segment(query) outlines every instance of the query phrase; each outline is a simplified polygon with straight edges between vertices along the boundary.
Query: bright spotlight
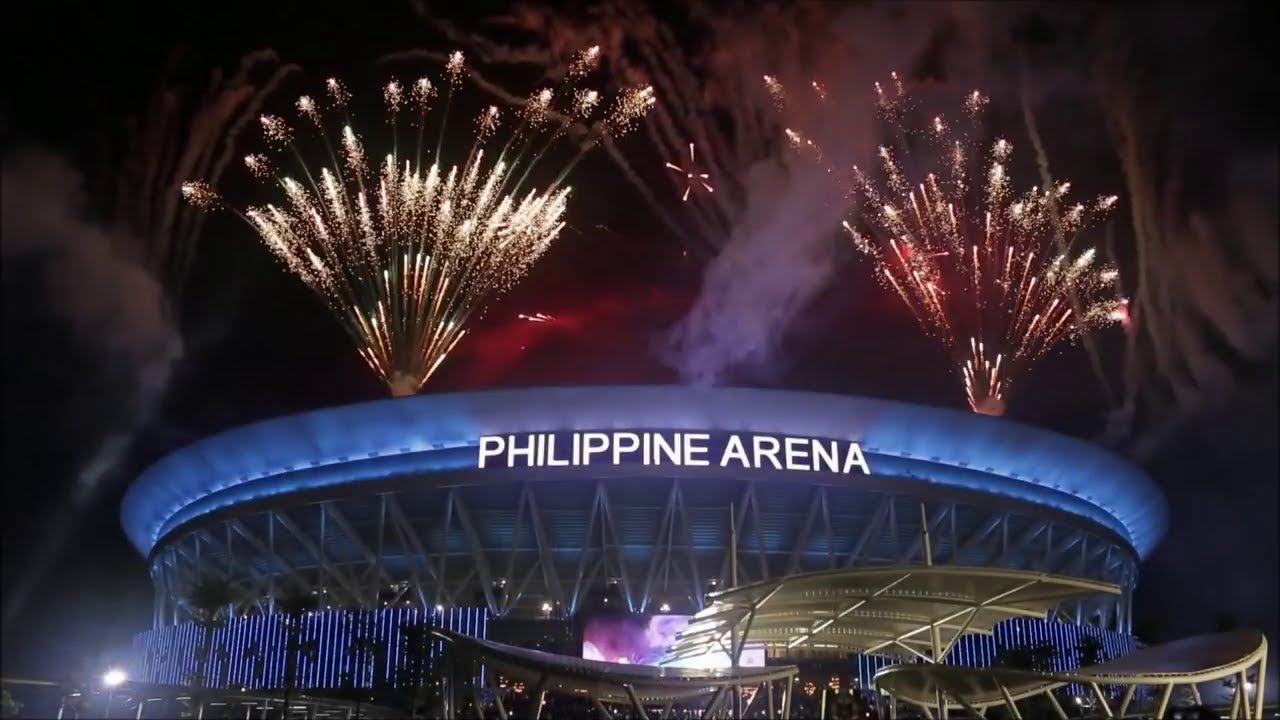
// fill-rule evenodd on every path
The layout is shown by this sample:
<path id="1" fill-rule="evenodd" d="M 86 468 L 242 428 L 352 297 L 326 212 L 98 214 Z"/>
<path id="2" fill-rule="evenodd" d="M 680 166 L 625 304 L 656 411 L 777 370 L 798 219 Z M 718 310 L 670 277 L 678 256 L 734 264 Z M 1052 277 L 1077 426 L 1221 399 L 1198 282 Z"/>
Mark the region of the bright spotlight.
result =
<path id="1" fill-rule="evenodd" d="M 659 608 L 660 613 L 666 613 L 670 612 L 670 605 L 667 603 L 662 603 Z"/>
<path id="2" fill-rule="evenodd" d="M 552 605 L 548 602 L 543 602 L 541 605 L 541 609 L 543 613 L 550 613 L 553 609 Z"/>
<path id="3" fill-rule="evenodd" d="M 124 670 L 117 668 L 112 668 L 105 672 L 102 678 L 103 685 L 108 688 L 114 688 L 120 686 L 128 680 L 128 676 Z"/>

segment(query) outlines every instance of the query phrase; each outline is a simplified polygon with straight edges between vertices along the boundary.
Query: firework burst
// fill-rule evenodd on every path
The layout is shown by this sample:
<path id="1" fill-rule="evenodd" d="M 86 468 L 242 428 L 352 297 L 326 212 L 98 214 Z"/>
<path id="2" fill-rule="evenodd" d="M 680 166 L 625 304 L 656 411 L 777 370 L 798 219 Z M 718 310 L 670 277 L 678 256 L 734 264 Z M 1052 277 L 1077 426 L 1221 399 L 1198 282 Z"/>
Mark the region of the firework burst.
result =
<path id="1" fill-rule="evenodd" d="M 963 117 L 954 122 L 943 115 L 912 123 L 916 111 L 896 74 L 891 89 L 876 85 L 878 109 L 898 142 L 878 147 L 876 169 L 867 171 L 854 166 L 847 188 L 855 207 L 854 216 L 844 226 L 858 250 L 872 260 L 878 280 L 904 302 L 922 328 L 956 354 L 969 406 L 976 412 L 1002 415 L 1012 381 L 1053 348 L 1076 340 L 1087 330 L 1125 318 L 1125 302 L 1114 297 L 1116 270 L 1101 262 L 1095 249 L 1075 242 L 1081 232 L 1104 217 L 1116 204 L 1116 196 L 1104 196 L 1087 203 L 1068 201 L 1069 183 L 1015 193 L 1008 173 L 1013 144 L 999 137 L 984 153 L 977 140 L 987 97 L 977 90 L 965 98 Z M 797 132 L 787 131 L 792 146 L 821 160 L 821 149 Z M 1060 248 L 1058 230 L 1066 242 Z"/>
<path id="2" fill-rule="evenodd" d="M 709 174 L 697 171 L 695 147 L 694 143 L 689 143 L 689 168 L 685 169 L 670 162 L 665 163 L 667 168 L 685 176 L 685 187 L 682 197 L 682 202 L 686 202 L 695 187 L 700 186 L 708 193 L 714 192 L 713 187 L 707 182 Z"/>
<path id="3" fill-rule="evenodd" d="M 326 82 L 326 105 L 306 95 L 296 102 L 298 117 L 313 132 L 302 133 L 281 116 L 263 115 L 261 125 L 268 146 L 291 151 L 299 174 L 289 175 L 265 155 L 247 155 L 244 163 L 254 177 L 267 178 L 283 195 L 283 200 L 237 211 L 288 269 L 322 298 L 357 344 L 360 355 L 397 396 L 417 392 L 467 332 L 467 323 L 490 299 L 516 282 L 560 233 L 570 189 L 561 182 L 582 153 L 597 142 L 610 124 L 582 145 L 546 188 L 527 187 L 530 170 L 542 163 L 561 127 L 544 130 L 551 119 L 569 119 L 575 101 L 574 74 L 560 90 L 539 89 L 517 114 L 519 123 L 502 149 L 491 153 L 486 142 L 499 131 L 503 114 L 495 107 L 485 108 L 475 120 L 470 147 L 460 163 L 448 164 L 444 130 L 450 99 L 466 74 L 461 53 L 450 55 L 441 87 L 424 77 L 407 87 L 391 80 L 382 90 L 392 139 L 390 153 L 374 155 L 368 148 L 373 141 L 356 132 L 347 116 L 352 97 L 337 79 Z M 436 158 L 424 161 L 423 131 L 439 96 L 444 107 Z M 188 202 L 208 208 L 229 206 L 208 183 L 193 180 L 182 187 Z M 326 163 L 316 170 L 298 144 L 304 134 L 316 135 L 327 148 Z M 403 126 L 411 127 L 418 140 L 413 155 L 401 157 L 395 137 Z M 562 112 L 554 108 L 559 95 L 568 107 Z M 639 118 L 629 106 L 626 124 Z M 584 67 L 594 53 L 583 54 Z M 332 126 L 325 116 L 340 118 Z"/>

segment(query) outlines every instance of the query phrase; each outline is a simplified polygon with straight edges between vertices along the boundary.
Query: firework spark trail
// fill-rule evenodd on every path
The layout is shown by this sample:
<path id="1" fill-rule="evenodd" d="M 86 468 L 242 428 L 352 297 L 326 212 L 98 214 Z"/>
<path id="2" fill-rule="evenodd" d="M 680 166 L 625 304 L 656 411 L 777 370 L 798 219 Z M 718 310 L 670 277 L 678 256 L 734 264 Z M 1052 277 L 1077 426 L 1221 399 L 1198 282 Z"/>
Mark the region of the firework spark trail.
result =
<path id="1" fill-rule="evenodd" d="M 924 331 L 961 356 L 960 371 L 969 404 L 975 411 L 1001 415 L 1011 382 L 1055 346 L 1078 339 L 1086 330 L 1118 320 L 1125 301 L 1107 297 L 1117 271 L 1100 260 L 1094 247 L 1073 247 L 1072 239 L 1115 207 L 1116 196 L 1100 197 L 1088 204 L 1077 203 L 1058 212 L 1069 191 L 1070 183 L 1015 194 L 1007 170 L 1013 145 L 997 138 L 984 156 L 976 143 L 986 99 L 978 90 L 966 98 L 966 121 L 954 121 L 939 114 L 917 125 L 911 100 L 894 75 L 895 87 L 878 87 L 880 112 L 899 141 L 879 148 L 878 170 L 866 171 L 854 165 L 848 182 L 855 205 L 855 217 L 844 225 L 856 248 L 872 260 L 878 280 L 905 303 Z M 787 132 L 793 146 L 822 163 L 821 151 L 796 130 Z M 766 81 L 772 96 L 785 99 L 785 91 L 774 80 Z"/>
<path id="2" fill-rule="evenodd" d="M 768 4 L 739 13 L 716 12 L 695 2 L 677 29 L 639 3 L 607 0 L 582 15 L 529 6 L 494 23 L 518 29 L 528 40 L 510 46 L 465 30 L 428 12 L 425 2 L 416 3 L 420 17 L 451 40 L 481 51 L 484 63 L 519 67 L 556 78 L 566 47 L 599 44 L 606 59 L 603 66 L 616 82 L 651 82 L 661 100 L 643 127 L 656 162 L 624 155 L 606 142 L 611 161 L 672 234 L 708 263 L 697 302 L 666 339 L 665 358 L 689 382 L 718 382 L 731 370 L 771 372 L 782 333 L 807 307 L 836 264 L 829 235 L 843 217 L 843 205 L 824 173 L 786 151 L 780 119 L 767 92 L 759 86 L 761 73 L 777 74 L 782 82 L 826 71 L 817 89 L 829 98 L 818 108 L 820 139 L 832 130 L 827 156 L 844 167 L 867 151 L 866 141 L 879 131 L 872 106 L 835 100 L 855 88 L 866 88 L 891 67 L 941 62 L 953 77 L 970 77 L 987 66 L 986 54 L 955 43 L 937 44 L 941 32 L 982 43 L 991 33 L 983 14 L 965 11 L 971 4 L 926 3 L 889 11 L 868 4 Z M 715 193 L 693 193 L 676 213 L 670 201 L 684 192 L 686 179 L 663 168 L 664 161 L 685 153 L 689 142 L 695 143 L 706 171 L 716 179 Z"/>
<path id="3" fill-rule="evenodd" d="M 630 104 L 602 120 L 558 178 L 543 189 L 526 188 L 527 167 L 544 159 L 541 151 L 523 166 L 514 161 L 542 140 L 547 117 L 569 123 L 567 116 L 551 107 L 551 98 L 540 91 L 520 103 L 524 110 L 516 135 L 496 153 L 487 152 L 487 142 L 497 130 L 503 113 L 494 105 L 480 112 L 469 151 L 461 164 L 448 165 L 438 153 L 429 167 L 416 163 L 421 147 L 401 159 L 397 142 L 381 160 L 372 154 L 368 141 L 345 122 L 338 133 L 327 133 L 322 113 L 345 115 L 350 96 L 338 81 L 330 80 L 327 108 L 305 96 L 298 101 L 297 113 L 315 127 L 328 149 L 329 164 L 314 171 L 309 167 L 297 133 L 282 117 L 262 116 L 264 136 L 276 150 L 288 149 L 297 158 L 302 181 L 268 168 L 272 164 L 265 156 L 249 155 L 245 161 L 252 175 L 270 176 L 285 195 L 284 204 L 268 204 L 237 211 L 288 270 L 319 294 L 355 341 L 360 355 L 397 396 L 417 392 L 466 333 L 467 322 L 490 298 L 512 286 L 538 258 L 561 231 L 570 188 L 561 185 L 569 167 L 605 134 L 621 131 L 652 103 Z M 434 97 L 426 78 L 415 81 L 409 94 L 398 81 L 391 80 L 383 90 L 393 137 L 408 103 L 417 104 L 417 123 L 424 123 Z M 182 187 L 188 201 L 203 208 L 227 206 L 208 182 L 192 181 Z M 456 86 L 465 72 L 458 53 L 446 59 L 447 85 Z M 442 102 L 446 112 L 451 89 Z M 339 148 L 328 141 L 336 135 Z"/>
<path id="4" fill-rule="evenodd" d="M 684 153 L 690 140 L 704 148 L 705 170 L 719 178 L 738 178 L 743 168 L 762 157 L 737 158 L 724 133 L 711 124 L 712 111 L 705 99 L 703 84 L 690 72 L 690 63 L 674 34 L 633 3 L 615 3 L 603 8 L 607 21 L 583 28 L 580 37 L 608 48 L 612 57 L 610 68 L 615 83 L 631 85 L 642 75 L 663 101 L 650 110 L 644 130 L 656 154 L 668 157 Z M 733 219 L 740 211 L 740 188 L 728 188 L 728 192 L 692 198 L 679 216 L 670 212 L 668 203 L 653 190 L 654 181 L 637 170 L 607 134 L 602 142 L 611 160 L 665 226 L 696 251 L 711 255 L 725 243 Z M 513 46 L 499 43 L 476 33 L 467 32 L 429 12 L 424 3 L 414 3 L 417 13 L 451 42 L 465 44 L 483 63 L 541 69 L 544 82 L 570 74 L 573 62 L 562 62 L 563 54 L 541 45 Z M 621 55 L 618 40 L 607 28 L 632 26 L 653 30 L 633 46 L 639 55 L 639 66 L 631 65 Z M 747 141 L 743 127 L 735 135 L 737 146 L 766 147 L 767 133 L 757 132 Z M 501 97 L 506 92 L 495 85 L 485 89 Z M 562 45 L 564 37 L 553 37 L 551 45 Z M 683 192 L 684 185 L 672 182 L 677 193 Z M 733 110 L 734 118 L 752 115 Z"/>
<path id="5" fill-rule="evenodd" d="M 280 64 L 274 50 L 259 50 L 243 57 L 235 74 L 225 81 L 217 70 L 212 75 L 208 90 L 188 122 L 181 118 L 185 111 L 173 89 L 162 88 L 134 131 L 128 156 L 113 184 L 115 192 L 111 217 L 120 237 L 141 241 L 146 246 L 134 249 L 165 287 L 171 302 L 179 299 L 205 215 L 182 203 L 177 189 L 189 177 L 201 177 L 215 183 L 235 155 L 236 145 L 245 126 L 255 117 L 264 101 L 298 67 Z M 255 75 L 267 74 L 261 82 L 255 81 Z"/>
<path id="6" fill-rule="evenodd" d="M 689 143 L 689 168 L 683 168 L 670 162 L 666 162 L 666 167 L 678 173 L 685 175 L 686 179 L 686 185 L 681 201 L 686 203 L 695 186 L 700 186 L 709 193 L 715 192 L 713 188 L 707 181 L 710 174 L 697 172 L 695 144 Z"/>

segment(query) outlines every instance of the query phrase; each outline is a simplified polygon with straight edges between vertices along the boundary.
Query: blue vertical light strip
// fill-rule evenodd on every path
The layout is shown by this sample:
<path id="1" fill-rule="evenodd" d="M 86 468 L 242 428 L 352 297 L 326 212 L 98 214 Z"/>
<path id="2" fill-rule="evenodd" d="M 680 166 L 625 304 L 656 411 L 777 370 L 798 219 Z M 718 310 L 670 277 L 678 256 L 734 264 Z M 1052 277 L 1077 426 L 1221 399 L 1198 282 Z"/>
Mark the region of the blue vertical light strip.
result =
<path id="1" fill-rule="evenodd" d="M 401 652 L 401 645 L 402 637 L 401 630 L 404 626 L 403 622 L 402 609 L 398 607 L 393 609 L 394 616 L 392 645 L 393 649 L 391 657 L 394 658 L 394 667 L 398 667 L 404 662 L 404 658 Z M 390 669 L 391 665 L 389 662 L 389 673 L 392 673 L 394 686 L 399 687 L 399 678 L 394 677 L 394 672 Z"/>
<path id="2" fill-rule="evenodd" d="M 382 681 L 398 687 L 410 654 L 403 633 L 409 626 L 435 627 L 486 639 L 491 617 L 486 607 L 448 608 L 437 613 L 432 609 L 399 606 L 368 611 L 332 610 L 304 614 L 299 634 L 299 650 L 314 642 L 315 652 L 295 655 L 298 689 L 333 689 L 343 687 L 350 676 L 358 688 L 371 688 Z M 212 685 L 270 690 L 284 687 L 288 661 L 289 617 L 279 614 L 234 617 L 213 633 L 207 681 Z M 134 636 L 131 643 L 133 676 L 140 681 L 173 686 L 189 686 L 198 668 L 204 630 L 193 622 L 147 630 Z M 867 683 L 884 661 L 878 659 L 858 660 L 862 682 Z M 429 663 L 440 659 L 444 642 L 427 636 L 422 639 L 427 645 Z M 366 641 L 357 649 L 353 644 L 358 626 Z M 1104 634 L 1108 642 L 1121 641 Z"/>
<path id="3" fill-rule="evenodd" d="M 349 654 L 347 650 L 350 646 L 347 641 L 349 637 L 349 622 L 352 615 L 350 611 L 341 611 L 330 614 L 331 622 L 331 655 L 333 659 L 333 665 L 330 676 L 331 688 L 346 686 L 347 680 Z"/>
<path id="4" fill-rule="evenodd" d="M 318 664 L 319 670 L 314 688 L 326 687 L 329 681 L 332 661 L 331 656 L 329 629 L 330 619 L 328 613 L 319 613 L 318 618 L 318 625 L 321 651 Z"/>
<path id="5" fill-rule="evenodd" d="M 322 624 L 325 641 L 326 651 L 323 656 L 323 673 L 319 687 L 337 687 L 336 682 L 340 658 L 337 657 L 337 618 L 331 613 L 325 612 L 322 617 Z"/>
<path id="6" fill-rule="evenodd" d="M 170 626 L 165 633 L 164 643 L 166 648 L 164 661 L 160 668 L 166 679 L 166 684 L 175 685 L 182 684 L 175 679 L 178 668 L 183 659 L 183 651 L 180 644 L 181 632 L 186 626 Z"/>
<path id="7" fill-rule="evenodd" d="M 228 681 L 230 687 L 239 687 L 247 685 L 244 670 L 249 660 L 246 656 L 247 646 L 245 642 L 245 635 L 249 625 L 249 618 L 241 617 L 235 622 L 231 654 L 231 672 Z"/>
<path id="8" fill-rule="evenodd" d="M 191 682 L 191 678 L 187 677 L 189 671 L 189 667 L 192 663 L 195 650 L 192 644 L 192 632 L 195 626 L 192 624 L 188 623 L 183 625 L 180 634 L 180 657 L 178 663 L 179 671 L 181 676 L 177 682 L 184 685 Z"/>
<path id="9" fill-rule="evenodd" d="M 226 672 L 225 673 L 226 687 L 238 687 L 239 683 L 241 664 L 243 660 L 243 647 L 240 643 L 241 635 L 245 625 L 242 618 L 228 623 Z"/>
<path id="10" fill-rule="evenodd" d="M 345 620 L 350 616 L 344 612 L 328 613 L 330 648 L 329 656 L 331 660 L 329 674 L 329 683 L 327 687 L 334 688 L 342 687 L 345 683 L 343 675 L 347 653 L 343 641 Z"/>
<path id="11" fill-rule="evenodd" d="M 255 676 L 254 669 L 258 664 L 257 655 L 261 648 L 253 647 L 252 640 L 254 627 L 261 616 L 250 616 L 241 619 L 241 640 L 240 644 L 241 650 L 240 668 L 238 672 L 239 677 L 237 685 L 247 689 L 253 685 Z M 253 657 L 248 653 L 252 648 L 254 652 Z"/>
<path id="12" fill-rule="evenodd" d="M 308 613 L 304 625 L 305 641 L 310 646 L 314 646 L 316 652 L 301 653 L 298 659 L 299 665 L 305 664 L 305 673 L 299 683 L 303 687 L 309 688 L 317 686 L 319 668 L 318 657 L 319 647 L 318 616 L 314 613 Z"/>
<path id="13" fill-rule="evenodd" d="M 314 627 L 317 651 L 314 663 L 314 675 L 310 688 L 322 688 L 327 676 L 327 637 L 325 633 L 327 626 L 325 613 L 318 611 L 315 616 Z"/>
<path id="14" fill-rule="evenodd" d="M 266 667 L 264 671 L 261 689 L 284 686 L 283 662 L 287 652 L 287 638 L 284 633 L 278 633 L 277 628 L 283 628 L 283 614 L 271 614 L 264 618 L 262 634 L 262 641 L 266 650 Z"/>
<path id="15" fill-rule="evenodd" d="M 274 651 L 278 646 L 267 639 L 273 622 L 278 618 L 274 615 L 267 615 L 259 618 L 256 639 L 263 651 L 260 674 L 255 685 L 255 689 L 262 689 L 273 686 L 271 681 L 273 668 L 272 660 Z"/>
<path id="16" fill-rule="evenodd" d="M 384 674 L 383 681 L 388 684 L 393 683 L 392 670 L 394 667 L 392 645 L 394 639 L 392 633 L 394 625 L 391 620 L 391 614 L 384 610 L 380 615 L 380 625 L 382 634 L 383 650 L 385 661 L 383 666 L 384 670 Z"/>
<path id="17" fill-rule="evenodd" d="M 233 624 L 234 617 L 222 629 L 217 651 L 220 659 L 219 672 L 215 677 L 219 687 L 229 687 L 233 682 L 233 676 L 237 654 L 234 647 L 235 631 L 239 624 Z"/>
<path id="18" fill-rule="evenodd" d="M 229 636 L 228 627 L 225 623 L 222 627 L 216 629 L 212 635 L 214 645 L 211 656 L 213 660 L 209 678 L 206 682 L 212 687 L 220 687 L 226 677 L 230 656 L 228 649 L 228 640 Z"/>

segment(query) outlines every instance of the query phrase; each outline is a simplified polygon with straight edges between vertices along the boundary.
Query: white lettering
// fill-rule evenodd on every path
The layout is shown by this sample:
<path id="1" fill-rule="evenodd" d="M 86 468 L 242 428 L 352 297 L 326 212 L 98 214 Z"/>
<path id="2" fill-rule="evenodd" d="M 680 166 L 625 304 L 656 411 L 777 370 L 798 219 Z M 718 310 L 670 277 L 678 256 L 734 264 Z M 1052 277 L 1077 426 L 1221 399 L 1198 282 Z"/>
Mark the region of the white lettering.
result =
<path id="1" fill-rule="evenodd" d="M 691 466 L 709 466 L 709 461 L 704 457 L 708 451 L 707 447 L 704 443 L 709 440 L 710 435 L 703 433 L 689 433 L 685 434 L 684 451 L 684 464 Z"/>
<path id="2" fill-rule="evenodd" d="M 691 432 L 643 432 L 629 431 L 601 432 L 573 432 L 569 438 L 551 433 L 535 433 L 480 436 L 477 468 L 482 469 L 494 466 L 494 458 L 505 457 L 507 467 L 558 467 L 603 464 L 621 465 L 625 462 L 640 462 L 645 465 L 665 465 L 703 467 L 711 465 L 711 434 Z M 799 437 L 729 433 L 723 437 L 724 445 L 719 457 L 719 467 L 729 468 L 824 472 L 850 474 L 857 470 L 866 475 L 870 474 L 868 463 L 858 442 Z"/>
<path id="3" fill-rule="evenodd" d="M 802 438 L 784 437 L 785 459 L 785 465 L 787 470 L 811 470 L 810 466 L 807 464 L 808 458 L 808 450 L 804 447 L 809 442 Z"/>
<path id="4" fill-rule="evenodd" d="M 571 462 L 570 458 L 561 458 L 557 459 L 555 454 L 556 444 L 556 436 L 553 434 L 548 435 L 547 466 L 554 467 L 570 466 Z"/>
<path id="5" fill-rule="evenodd" d="M 528 458 L 525 464 L 526 467 L 533 465 L 533 461 L 536 441 L 536 436 L 527 436 L 528 446 L 522 448 L 517 446 L 517 436 L 513 435 L 509 435 L 507 439 L 507 467 L 515 467 L 515 458 L 521 456 Z"/>
<path id="6" fill-rule="evenodd" d="M 662 464 L 662 457 L 666 454 L 667 460 L 670 464 L 678 465 L 682 464 L 682 434 L 675 434 L 673 444 L 669 444 L 662 434 L 657 433 L 653 435 L 654 445 L 654 465 Z"/>
<path id="7" fill-rule="evenodd" d="M 606 433 L 592 432 L 584 433 L 583 440 L 583 464 L 590 464 L 592 456 L 596 454 L 603 454 L 607 449 L 609 445 L 609 437 Z"/>
<path id="8" fill-rule="evenodd" d="M 633 452 L 639 448 L 640 442 L 639 436 L 634 433 L 626 432 L 614 433 L 613 440 L 613 464 L 617 465 L 621 464 L 621 455 Z"/>
<path id="9" fill-rule="evenodd" d="M 812 450 L 814 459 L 813 463 L 815 471 L 820 471 L 824 465 L 828 472 L 835 473 L 840 472 L 839 463 L 839 453 L 837 441 L 830 441 L 829 448 L 826 442 L 816 439 L 812 441 Z"/>
<path id="10" fill-rule="evenodd" d="M 862 454 L 859 443 L 850 443 L 843 470 L 844 474 L 849 474 L 853 467 L 860 467 L 865 475 L 870 475 L 869 468 Z"/>
<path id="11" fill-rule="evenodd" d="M 500 436 L 482 436 L 480 439 L 480 449 L 478 465 L 480 469 L 486 468 L 486 459 L 490 457 L 503 455 L 504 449 L 504 439 Z"/>
<path id="12" fill-rule="evenodd" d="M 745 469 L 751 467 L 745 448 L 739 436 L 735 434 L 730 436 L 720 463 L 720 467 L 727 467 L 731 459 L 735 460 Z"/>
<path id="13" fill-rule="evenodd" d="M 767 457 L 775 469 L 781 470 L 782 467 L 778 460 L 777 455 L 781 446 L 775 438 L 768 436 L 758 436 L 753 437 L 753 445 L 754 457 L 753 466 L 758 469 L 762 466 L 761 457 Z"/>

